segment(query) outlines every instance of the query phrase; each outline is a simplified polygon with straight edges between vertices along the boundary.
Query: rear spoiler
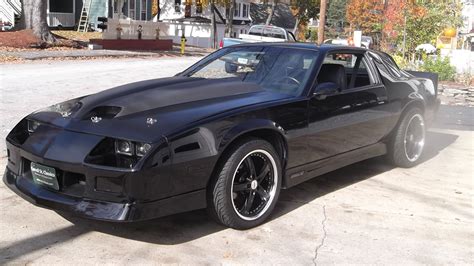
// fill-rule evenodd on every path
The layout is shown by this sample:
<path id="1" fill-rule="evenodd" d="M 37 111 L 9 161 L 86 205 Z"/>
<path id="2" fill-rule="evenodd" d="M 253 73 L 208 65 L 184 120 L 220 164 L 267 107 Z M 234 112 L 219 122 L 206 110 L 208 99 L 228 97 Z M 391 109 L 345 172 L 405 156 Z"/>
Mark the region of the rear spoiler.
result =
<path id="1" fill-rule="evenodd" d="M 438 94 L 438 79 L 439 81 L 438 73 L 429 72 L 413 71 L 405 71 L 412 75 L 416 77 L 424 78 L 432 80 L 435 90 L 436 97 Z"/>

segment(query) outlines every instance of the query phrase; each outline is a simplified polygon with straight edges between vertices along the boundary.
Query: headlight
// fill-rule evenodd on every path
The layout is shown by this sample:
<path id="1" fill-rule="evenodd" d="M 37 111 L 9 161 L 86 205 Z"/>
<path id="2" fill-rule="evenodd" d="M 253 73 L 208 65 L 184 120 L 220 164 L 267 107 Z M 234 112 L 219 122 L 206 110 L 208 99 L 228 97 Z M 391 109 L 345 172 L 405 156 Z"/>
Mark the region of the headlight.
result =
<path id="1" fill-rule="evenodd" d="M 146 153 L 150 151 L 152 147 L 150 144 L 146 143 L 135 142 L 124 140 L 115 140 L 115 152 L 118 154 L 126 155 L 131 156 L 135 155 L 139 157 L 143 157 Z"/>
<path id="2" fill-rule="evenodd" d="M 151 149 L 151 145 L 147 143 L 137 143 L 136 146 L 136 155 L 140 157 L 142 157 Z"/>
<path id="3" fill-rule="evenodd" d="M 115 143 L 115 149 L 116 153 L 126 155 L 132 156 L 134 151 L 134 145 L 132 142 L 124 140 L 116 140 Z"/>
<path id="4" fill-rule="evenodd" d="M 29 133 L 31 133 L 35 132 L 40 125 L 40 123 L 36 121 L 31 120 L 27 120 L 27 128 Z"/>

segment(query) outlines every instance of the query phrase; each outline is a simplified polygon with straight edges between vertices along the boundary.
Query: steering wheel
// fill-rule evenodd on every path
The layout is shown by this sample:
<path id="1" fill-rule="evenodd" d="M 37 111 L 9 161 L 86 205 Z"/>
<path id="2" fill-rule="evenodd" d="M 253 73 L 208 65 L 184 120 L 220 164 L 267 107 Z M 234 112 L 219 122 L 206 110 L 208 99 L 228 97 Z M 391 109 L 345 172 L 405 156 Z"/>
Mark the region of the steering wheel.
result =
<path id="1" fill-rule="evenodd" d="M 299 81 L 295 78 L 290 76 L 286 76 L 284 77 L 280 80 L 284 80 L 287 79 L 294 82 L 295 83 L 297 84 L 295 85 L 300 85 L 300 81 Z"/>

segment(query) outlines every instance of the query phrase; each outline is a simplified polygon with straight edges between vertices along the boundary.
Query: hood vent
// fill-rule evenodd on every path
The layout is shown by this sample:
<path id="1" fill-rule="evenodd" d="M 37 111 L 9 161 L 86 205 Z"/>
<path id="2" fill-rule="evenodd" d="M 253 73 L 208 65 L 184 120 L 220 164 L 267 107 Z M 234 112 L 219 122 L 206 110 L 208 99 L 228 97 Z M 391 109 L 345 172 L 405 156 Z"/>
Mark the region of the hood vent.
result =
<path id="1" fill-rule="evenodd" d="M 122 109 L 121 107 L 113 106 L 98 106 L 91 110 L 88 114 L 83 117 L 84 120 L 88 120 L 92 117 L 99 117 L 103 119 L 111 119 L 118 115 Z"/>

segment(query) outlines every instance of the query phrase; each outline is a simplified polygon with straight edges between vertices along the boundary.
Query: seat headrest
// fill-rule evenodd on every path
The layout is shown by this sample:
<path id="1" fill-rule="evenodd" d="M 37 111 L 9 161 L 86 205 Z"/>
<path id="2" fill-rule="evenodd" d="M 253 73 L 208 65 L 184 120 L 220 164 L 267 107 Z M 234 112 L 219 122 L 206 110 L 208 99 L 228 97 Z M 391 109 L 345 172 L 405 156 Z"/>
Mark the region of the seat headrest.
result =
<path id="1" fill-rule="evenodd" d="M 337 64 L 323 64 L 321 67 L 319 74 L 317 79 L 318 83 L 331 82 L 333 82 L 339 85 L 341 90 L 345 90 L 347 82 L 345 69 L 343 65 Z"/>

